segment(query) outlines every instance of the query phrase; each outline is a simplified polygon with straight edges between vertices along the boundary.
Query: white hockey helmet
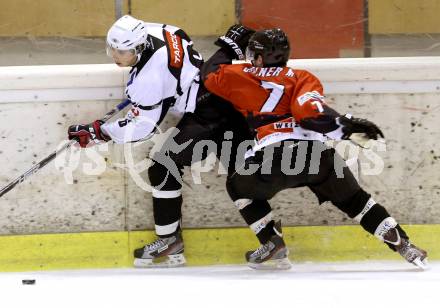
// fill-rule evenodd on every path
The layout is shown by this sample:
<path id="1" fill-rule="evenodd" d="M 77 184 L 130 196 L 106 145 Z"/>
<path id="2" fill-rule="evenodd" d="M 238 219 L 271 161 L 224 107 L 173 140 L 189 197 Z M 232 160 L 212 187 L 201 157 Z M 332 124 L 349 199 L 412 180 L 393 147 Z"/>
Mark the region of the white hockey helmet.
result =
<path id="1" fill-rule="evenodd" d="M 139 59 L 141 54 L 149 44 L 147 41 L 147 34 L 148 36 L 147 28 L 144 22 L 133 17 L 129 15 L 125 15 L 116 21 L 109 30 L 107 36 L 107 53 L 110 57 L 112 50 L 116 50 L 120 53 L 130 52 L 137 55 Z"/>

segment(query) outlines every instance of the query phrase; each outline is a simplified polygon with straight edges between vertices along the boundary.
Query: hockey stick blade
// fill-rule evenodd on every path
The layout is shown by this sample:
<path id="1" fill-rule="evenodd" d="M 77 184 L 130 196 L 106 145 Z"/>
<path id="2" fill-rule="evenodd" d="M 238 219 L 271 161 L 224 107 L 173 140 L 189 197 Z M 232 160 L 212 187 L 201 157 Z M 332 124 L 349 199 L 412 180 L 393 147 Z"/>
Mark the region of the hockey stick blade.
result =
<path id="1" fill-rule="evenodd" d="M 23 182 L 32 175 L 38 172 L 42 168 L 50 162 L 60 153 L 65 150 L 69 148 L 77 142 L 75 140 L 71 140 L 63 146 L 50 154 L 38 163 L 8 184 L 0 190 L 0 198 L 5 194 L 11 190 L 17 185 Z M 132 102 L 127 99 L 119 104 L 113 109 L 108 112 L 102 119 L 102 121 L 106 122 L 113 116 L 117 113 L 122 110 Z"/>

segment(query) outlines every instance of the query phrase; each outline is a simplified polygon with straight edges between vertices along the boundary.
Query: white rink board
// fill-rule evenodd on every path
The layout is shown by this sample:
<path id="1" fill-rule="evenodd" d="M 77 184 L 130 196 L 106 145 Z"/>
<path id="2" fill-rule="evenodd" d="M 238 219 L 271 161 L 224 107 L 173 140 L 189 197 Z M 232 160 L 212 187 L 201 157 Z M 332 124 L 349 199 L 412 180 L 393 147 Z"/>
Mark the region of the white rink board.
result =
<path id="1" fill-rule="evenodd" d="M 327 59 L 297 59 L 288 61 L 288 65 L 296 69 L 306 69 L 313 73 L 322 81 L 326 94 L 393 93 L 440 93 L 440 57 L 391 57 L 387 58 L 349 58 Z M 124 88 L 126 84 L 129 70 L 125 68 L 120 68 L 113 64 L 91 64 L 86 65 L 55 65 L 33 66 L 14 66 L 0 67 L 0 103 L 62 101 L 123 99 Z"/>
<path id="2" fill-rule="evenodd" d="M 398 308 L 415 307 L 438 307 L 440 296 L 438 290 L 440 282 L 440 263 L 431 263 L 431 269 L 423 272 L 403 262 L 315 263 L 294 264 L 290 271 L 255 271 L 243 266 L 225 266 L 166 269 L 135 269 L 18 273 L 0 274 L 0 284 L 3 307 L 42 307 L 46 308 L 95 307 L 220 307 L 323 307 L 348 308 L 394 307 Z M 21 279 L 36 279 L 36 285 L 22 285 Z"/>
<path id="3" fill-rule="evenodd" d="M 379 175 L 361 175 L 360 184 L 402 224 L 440 224 L 440 209 L 437 205 L 440 194 L 440 129 L 438 117 L 440 94 L 440 57 L 403 57 L 398 58 L 344 59 L 321 59 L 293 60 L 289 63 L 296 68 L 308 69 L 322 80 L 329 105 L 342 113 L 350 113 L 357 117 L 370 119 L 382 129 L 387 139 L 386 151 L 377 151 L 384 168 Z M 127 80 L 127 71 L 111 64 L 93 65 L 65 65 L 0 67 L 0 156 L 4 165 L 0 172 L 0 187 L 4 186 L 54 150 L 65 137 L 69 125 L 90 122 L 102 116 L 122 99 L 124 86 Z M 0 217 L 0 234 L 20 234 L 99 231 L 142 230 L 154 228 L 151 194 L 141 189 L 121 166 L 126 162 L 122 147 L 109 143 L 107 149 L 96 150 L 108 160 L 103 171 L 97 175 L 86 174 L 87 166 L 96 166 L 83 150 L 77 167 L 73 172 L 63 173 L 52 163 L 0 199 L 0 206 L 7 214 Z M 217 164 L 213 170 L 202 174 L 202 184 L 195 184 L 188 167 L 184 178 L 192 187 L 184 186 L 183 223 L 184 228 L 238 227 L 246 225 L 225 192 L 226 175 L 219 175 Z M 272 202 L 276 216 L 281 218 L 286 226 L 303 225 L 343 225 L 354 223 L 333 206 L 317 206 L 316 197 L 307 189 L 296 189 L 279 193 Z M 147 156 L 152 143 L 137 144 L 134 151 L 135 162 L 139 162 Z M 369 161 L 362 151 L 354 164 L 368 166 Z M 139 178 L 147 179 L 145 171 Z M 66 174 L 74 180 L 68 183 Z M 165 118 L 165 125 L 172 123 Z"/>

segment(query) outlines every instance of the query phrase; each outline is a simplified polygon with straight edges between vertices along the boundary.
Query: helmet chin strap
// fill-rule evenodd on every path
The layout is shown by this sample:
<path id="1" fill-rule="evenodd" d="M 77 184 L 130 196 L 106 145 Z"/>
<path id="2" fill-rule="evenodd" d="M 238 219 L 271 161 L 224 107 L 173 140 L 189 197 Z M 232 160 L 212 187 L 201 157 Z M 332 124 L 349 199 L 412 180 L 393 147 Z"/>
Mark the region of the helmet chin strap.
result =
<path id="1" fill-rule="evenodd" d="M 134 66 L 139 62 L 142 56 L 142 55 L 146 48 L 146 46 L 147 45 L 143 44 L 139 47 L 141 48 L 136 48 L 136 60 L 134 64 L 132 65 Z"/>
<path id="2" fill-rule="evenodd" d="M 135 66 L 140 61 L 142 54 L 143 53 L 138 53 L 136 56 L 136 60 L 133 66 Z"/>

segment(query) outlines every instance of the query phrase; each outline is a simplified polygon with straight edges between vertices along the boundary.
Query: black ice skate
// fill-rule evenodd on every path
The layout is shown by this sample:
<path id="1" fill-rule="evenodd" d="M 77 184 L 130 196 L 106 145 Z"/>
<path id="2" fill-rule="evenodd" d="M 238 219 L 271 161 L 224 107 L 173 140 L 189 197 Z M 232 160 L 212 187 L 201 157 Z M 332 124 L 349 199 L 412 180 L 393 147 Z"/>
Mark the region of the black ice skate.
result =
<path id="1" fill-rule="evenodd" d="M 274 269 L 285 270 L 291 268 L 291 264 L 287 256 L 289 252 L 282 237 L 281 228 L 281 222 L 279 221 L 274 224 L 274 231 L 277 233 L 271 237 L 268 242 L 260 246 L 257 250 L 253 251 L 248 251 L 245 255 L 248 264 L 251 268 L 258 269 Z"/>
<path id="2" fill-rule="evenodd" d="M 139 268 L 160 267 L 174 267 L 183 266 L 186 262 L 183 252 L 184 252 L 184 246 L 181 232 L 178 232 L 176 235 L 164 238 L 159 238 L 150 244 L 145 245 L 143 248 L 136 249 L 134 252 L 134 266 Z"/>
<path id="3" fill-rule="evenodd" d="M 409 262 L 420 268 L 424 270 L 428 268 L 427 256 L 427 252 L 419 248 L 414 245 L 406 238 L 402 238 L 396 228 L 391 228 L 383 237 L 385 242 L 392 244 L 398 253 L 405 259 Z"/>

